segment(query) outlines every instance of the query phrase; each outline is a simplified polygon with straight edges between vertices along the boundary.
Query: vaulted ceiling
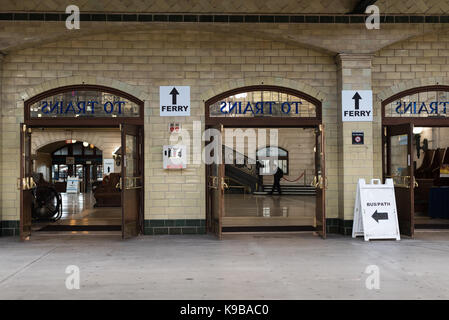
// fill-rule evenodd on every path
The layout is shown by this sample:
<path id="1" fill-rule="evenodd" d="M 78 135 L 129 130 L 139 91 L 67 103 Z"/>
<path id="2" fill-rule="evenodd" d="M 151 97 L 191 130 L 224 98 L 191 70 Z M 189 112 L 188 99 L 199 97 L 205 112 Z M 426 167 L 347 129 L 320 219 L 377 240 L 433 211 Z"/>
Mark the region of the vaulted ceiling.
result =
<path id="1" fill-rule="evenodd" d="M 0 0 L 0 11 L 27 11 L 46 12 L 51 11 L 64 12 L 68 4 L 74 4 L 79 6 L 81 11 L 91 12 L 154 13 L 267 13 L 275 14 L 279 13 L 300 14 L 342 14 L 352 12 L 359 2 L 364 0 L 273 0 L 269 1 L 251 0 L 134 0 L 80 0 L 76 1 L 56 0 L 28 0 L 24 1 L 10 0 Z M 381 14 L 442 14 L 449 13 L 449 0 L 379 0 L 375 4 L 380 8 Z"/>

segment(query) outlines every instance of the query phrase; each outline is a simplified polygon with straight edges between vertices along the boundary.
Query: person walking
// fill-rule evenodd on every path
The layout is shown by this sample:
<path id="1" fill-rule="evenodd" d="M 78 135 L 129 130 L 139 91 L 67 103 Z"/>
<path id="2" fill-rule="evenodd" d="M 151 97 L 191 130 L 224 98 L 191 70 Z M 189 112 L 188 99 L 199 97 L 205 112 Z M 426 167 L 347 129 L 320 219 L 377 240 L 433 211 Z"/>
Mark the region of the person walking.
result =
<path id="1" fill-rule="evenodd" d="M 279 167 L 280 166 L 275 165 L 276 167 L 274 175 L 274 181 L 271 192 L 268 194 L 272 195 L 276 188 L 277 189 L 280 196 L 282 193 L 280 183 L 280 181 L 284 174 L 283 170 Z"/>

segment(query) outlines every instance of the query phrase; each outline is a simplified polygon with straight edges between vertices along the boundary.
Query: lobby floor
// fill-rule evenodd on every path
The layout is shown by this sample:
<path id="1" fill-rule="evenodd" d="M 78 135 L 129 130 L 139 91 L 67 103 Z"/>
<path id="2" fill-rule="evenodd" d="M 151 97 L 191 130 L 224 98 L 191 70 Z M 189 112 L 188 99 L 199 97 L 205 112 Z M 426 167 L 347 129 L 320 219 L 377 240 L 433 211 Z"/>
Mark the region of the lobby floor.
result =
<path id="1" fill-rule="evenodd" d="M 230 194 L 225 194 L 224 198 L 225 206 L 223 221 L 223 226 L 315 226 L 315 212 L 316 200 L 315 196 L 287 195 L 276 195 Z"/>
<path id="2" fill-rule="evenodd" d="M 260 235 L 237 235 L 227 236 L 221 242 L 211 235 L 181 236 L 142 236 L 122 242 L 119 236 L 92 235 L 73 235 L 57 238 L 45 235 L 33 236 L 29 242 L 21 243 L 17 237 L 0 237 L 0 299 L 449 299 L 449 232 L 419 231 L 413 240 L 404 238 L 400 241 L 376 241 L 370 242 L 337 235 L 330 235 L 326 241 L 309 233 L 282 235 L 278 234 Z M 66 290 L 65 282 L 68 275 L 64 272 L 69 265 L 76 265 L 80 271 L 80 290 Z M 368 275 L 365 271 L 372 264 L 379 268 L 380 289 L 367 289 L 366 282 Z"/>
<path id="3" fill-rule="evenodd" d="M 121 207 L 108 207 L 94 208 L 95 199 L 92 193 L 83 193 L 73 194 L 61 193 L 62 201 L 62 209 L 63 213 L 61 219 L 55 222 L 50 224 L 55 225 L 63 225 L 92 226 L 101 225 L 117 226 L 121 225 Z M 38 229 L 49 224 L 46 222 L 42 223 L 33 223 L 33 229 Z"/>

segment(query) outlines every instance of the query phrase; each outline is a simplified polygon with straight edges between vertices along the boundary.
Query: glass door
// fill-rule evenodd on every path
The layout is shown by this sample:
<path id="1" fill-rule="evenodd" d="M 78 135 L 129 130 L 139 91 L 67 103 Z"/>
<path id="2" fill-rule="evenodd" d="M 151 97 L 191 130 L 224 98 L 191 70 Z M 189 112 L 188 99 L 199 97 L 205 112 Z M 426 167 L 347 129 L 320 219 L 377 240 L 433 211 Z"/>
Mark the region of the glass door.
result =
<path id="1" fill-rule="evenodd" d="M 413 124 L 401 124 L 387 127 L 385 140 L 387 153 L 385 178 L 392 178 L 395 186 L 395 192 L 398 216 L 400 232 L 405 235 L 413 237 L 414 233 L 414 193 L 415 181 L 413 164 L 414 160 L 414 155 L 412 151 L 413 128 Z"/>
<path id="2" fill-rule="evenodd" d="M 122 196 L 122 238 L 125 239 L 137 236 L 141 232 L 143 219 L 143 139 L 142 128 L 135 125 L 127 125 L 125 124 L 121 126 L 121 137 L 122 143 L 121 147 L 123 160 L 121 164 L 121 177 L 120 181 Z"/>
<path id="3" fill-rule="evenodd" d="M 20 177 L 18 181 L 18 188 L 20 191 L 20 237 L 22 241 L 29 240 L 31 235 L 32 213 L 32 207 L 33 197 L 32 190 L 35 185 L 32 176 L 31 144 L 31 128 L 27 128 L 25 124 L 20 124 L 20 138 L 21 146 L 20 169 Z"/>
<path id="4" fill-rule="evenodd" d="M 212 163 L 206 165 L 207 187 L 207 223 L 208 231 L 216 234 L 220 240 L 222 237 L 222 220 L 224 209 L 224 188 L 225 184 L 224 179 L 224 167 L 222 155 L 222 147 L 223 125 L 212 126 L 211 129 L 216 129 L 220 134 L 219 136 L 213 135 L 208 145 L 206 145 L 206 153 L 209 145 L 214 147 L 209 155 L 212 159 Z M 214 141 L 214 139 L 218 139 L 220 141 Z"/>
<path id="5" fill-rule="evenodd" d="M 325 204 L 325 190 L 327 186 L 327 179 L 325 175 L 324 131 L 322 124 L 315 131 L 315 168 L 314 183 L 316 190 L 316 210 L 315 215 L 316 219 L 316 231 L 323 239 L 326 238 L 326 227 Z"/>

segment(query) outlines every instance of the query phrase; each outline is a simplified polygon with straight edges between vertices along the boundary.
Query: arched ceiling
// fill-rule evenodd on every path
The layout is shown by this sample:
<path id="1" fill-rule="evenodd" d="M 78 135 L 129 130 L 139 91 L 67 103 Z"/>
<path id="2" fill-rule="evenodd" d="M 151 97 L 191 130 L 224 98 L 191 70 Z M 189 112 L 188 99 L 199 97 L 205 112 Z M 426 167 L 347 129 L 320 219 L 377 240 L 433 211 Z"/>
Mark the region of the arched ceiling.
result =
<path id="1" fill-rule="evenodd" d="M 223 13 L 246 14 L 250 13 L 273 14 L 281 13 L 296 14 L 343 14 L 351 12 L 360 0 L 283 0 L 271 1 L 249 0 L 230 0 L 226 1 L 220 0 L 144 0 L 88 0 L 68 2 L 64 0 L 28 0 L 24 1 L 10 0 L 1 0 L 1 11 L 64 12 L 68 4 L 78 5 L 81 11 L 90 12 L 97 12 L 146 13 Z M 382 14 L 449 14 L 449 0 L 378 0 L 375 4 L 379 7 Z"/>
<path id="2" fill-rule="evenodd" d="M 121 22 L 82 22 L 80 30 L 69 30 L 65 28 L 64 22 L 8 21 L 0 21 L 0 51 L 6 54 L 19 49 L 38 46 L 52 41 L 76 39 L 88 35 L 107 33 L 127 32 L 147 30 L 155 31 L 162 30 L 189 30 L 255 37 L 313 48 L 329 54 L 346 53 L 374 53 L 385 47 L 397 42 L 428 33 L 442 32 L 446 33 L 449 29 L 445 24 L 383 24 L 380 30 L 369 30 L 362 24 L 297 24 L 231 23 L 179 23 L 155 22 L 151 23 Z"/>

